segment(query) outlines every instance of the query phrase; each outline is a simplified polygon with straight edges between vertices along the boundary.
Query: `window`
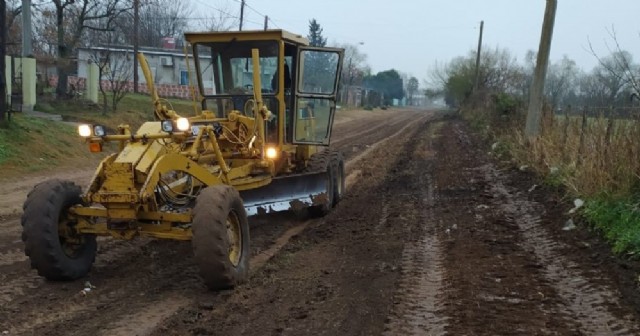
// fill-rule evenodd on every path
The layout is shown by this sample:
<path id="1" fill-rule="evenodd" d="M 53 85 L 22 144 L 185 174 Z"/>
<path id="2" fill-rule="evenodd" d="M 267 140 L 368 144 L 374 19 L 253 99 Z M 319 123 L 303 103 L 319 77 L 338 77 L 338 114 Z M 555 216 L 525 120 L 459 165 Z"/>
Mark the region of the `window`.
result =
<path id="1" fill-rule="evenodd" d="M 180 73 L 180 85 L 189 85 L 189 74 L 187 70 L 181 70 Z"/>

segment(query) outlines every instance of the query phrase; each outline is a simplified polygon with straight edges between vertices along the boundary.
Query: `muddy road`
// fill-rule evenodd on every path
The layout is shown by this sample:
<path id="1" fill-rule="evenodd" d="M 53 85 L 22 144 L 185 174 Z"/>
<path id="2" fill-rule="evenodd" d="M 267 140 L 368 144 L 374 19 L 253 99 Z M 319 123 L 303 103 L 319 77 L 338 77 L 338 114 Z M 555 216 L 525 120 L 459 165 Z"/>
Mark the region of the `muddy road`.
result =
<path id="1" fill-rule="evenodd" d="M 131 242 L 101 240 L 95 265 L 87 279 L 64 283 L 51 283 L 38 278 L 22 254 L 18 213 L 5 212 L 0 239 L 0 334 L 19 335 L 459 335 L 640 335 L 640 297 L 637 293 L 638 264 L 613 258 L 605 245 L 586 230 L 561 231 L 571 206 L 550 190 L 532 185 L 540 184 L 532 175 L 504 167 L 486 155 L 486 146 L 473 137 L 463 122 L 429 111 L 388 111 L 372 113 L 354 112 L 336 120 L 332 146 L 344 152 L 347 162 L 347 193 L 339 206 L 325 218 L 302 222 L 287 213 L 251 218 L 252 252 L 250 282 L 230 292 L 208 292 L 198 279 L 190 244 L 142 239 Z M 0 183 L 0 190 L 23 192 L 19 182 Z M 82 183 L 90 172 L 64 172 Z M 87 281 L 95 287 L 85 295 L 80 294 Z"/>

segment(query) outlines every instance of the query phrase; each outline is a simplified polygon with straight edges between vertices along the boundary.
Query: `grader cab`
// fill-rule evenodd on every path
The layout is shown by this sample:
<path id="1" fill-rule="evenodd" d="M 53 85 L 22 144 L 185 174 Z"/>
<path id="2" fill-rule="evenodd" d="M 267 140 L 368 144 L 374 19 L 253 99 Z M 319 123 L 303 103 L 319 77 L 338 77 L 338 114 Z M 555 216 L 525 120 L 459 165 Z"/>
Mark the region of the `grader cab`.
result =
<path id="1" fill-rule="evenodd" d="M 323 149 L 329 144 L 336 104 L 336 95 L 343 54 L 341 49 L 309 47 L 306 38 L 280 30 L 255 31 L 185 34 L 192 51 L 200 105 L 194 117 L 181 116 L 165 104 L 156 93 L 146 59 L 138 54 L 151 94 L 156 120 L 145 123 L 136 131 L 125 125 L 119 126 L 115 134 L 108 134 L 102 125 L 80 125 L 79 130 L 93 152 L 101 152 L 106 142 L 119 142 L 119 150 L 103 159 L 85 191 L 70 181 L 50 180 L 35 186 L 25 201 L 22 221 L 25 252 L 40 275 L 52 280 L 70 280 L 83 277 L 89 272 L 96 254 L 96 236 L 109 236 L 119 239 L 132 239 L 139 236 L 178 240 L 191 240 L 196 261 L 205 284 L 212 289 L 230 288 L 247 279 L 249 260 L 249 215 L 290 209 L 300 214 L 322 216 L 337 204 L 344 191 L 344 165 L 341 153 Z"/>

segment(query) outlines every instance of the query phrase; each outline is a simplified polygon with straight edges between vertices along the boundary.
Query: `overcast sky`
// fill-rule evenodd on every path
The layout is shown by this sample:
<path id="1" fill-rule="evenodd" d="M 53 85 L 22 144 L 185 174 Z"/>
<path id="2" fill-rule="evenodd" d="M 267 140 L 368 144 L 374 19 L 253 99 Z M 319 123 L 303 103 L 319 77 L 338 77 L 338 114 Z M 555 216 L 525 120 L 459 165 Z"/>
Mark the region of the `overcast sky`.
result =
<path id="1" fill-rule="evenodd" d="M 477 47 L 480 21 L 485 21 L 483 46 L 492 48 L 497 46 L 509 49 L 518 60 L 522 60 L 527 50 L 537 50 L 546 0 L 359 0 L 246 0 L 250 8 L 245 10 L 245 26 L 249 29 L 262 29 L 264 19 L 255 11 L 268 15 L 272 20 L 269 24 L 270 28 L 280 28 L 304 35 L 308 34 L 308 22 L 313 17 L 320 23 L 329 42 L 357 44 L 363 42 L 360 48 L 368 57 L 368 62 L 375 73 L 393 68 L 421 79 L 427 79 L 429 70 L 437 62 L 446 62 Z M 551 55 L 552 61 L 566 55 L 577 62 L 578 66 L 588 71 L 598 62 L 588 50 L 590 40 L 598 53 L 604 55 L 608 53 L 607 45 L 614 47 L 608 32 L 614 28 L 622 48 L 631 52 L 635 60 L 640 62 L 640 0 L 558 0 L 558 4 Z M 239 0 L 194 0 L 197 10 L 207 10 L 206 4 L 213 7 L 218 6 L 238 16 L 240 5 Z"/>

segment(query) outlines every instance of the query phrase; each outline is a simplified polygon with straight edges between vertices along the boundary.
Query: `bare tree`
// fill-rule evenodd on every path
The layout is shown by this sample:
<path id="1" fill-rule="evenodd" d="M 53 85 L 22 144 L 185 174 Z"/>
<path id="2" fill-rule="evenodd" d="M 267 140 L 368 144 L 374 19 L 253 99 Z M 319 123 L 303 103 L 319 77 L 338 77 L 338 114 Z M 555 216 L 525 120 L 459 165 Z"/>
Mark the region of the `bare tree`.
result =
<path id="1" fill-rule="evenodd" d="M 192 5 L 188 2 L 171 0 L 141 0 L 139 12 L 139 45 L 149 47 L 162 47 L 162 37 L 172 37 L 176 39 L 181 39 L 184 32 L 189 26 L 189 19 L 193 13 Z M 125 15 L 118 18 L 117 25 L 123 33 L 114 39 L 114 43 L 129 44 L 133 44 L 134 38 L 134 27 L 133 16 Z"/>
<path id="2" fill-rule="evenodd" d="M 576 86 L 576 82 L 578 78 L 579 70 L 576 65 L 575 61 L 571 60 L 565 55 L 563 59 L 550 65 L 547 74 L 545 88 L 546 94 L 552 106 L 557 106 L 562 103 L 563 99 L 572 93 L 572 92 Z"/>
<path id="3" fill-rule="evenodd" d="M 194 28 L 203 30 L 208 31 L 228 31 L 238 26 L 239 17 L 229 14 L 234 11 L 227 5 L 215 9 L 210 16 L 208 16 L 202 20 L 200 25 L 195 26 Z"/>
<path id="4" fill-rule="evenodd" d="M 617 39 L 615 29 L 612 27 L 608 32 L 613 43 L 613 48 L 607 45 L 610 56 L 605 58 L 599 57 L 590 41 L 589 42 L 589 48 L 592 54 L 599 62 L 600 66 L 608 71 L 613 77 L 617 77 L 622 83 L 631 87 L 636 93 L 640 92 L 640 66 L 633 63 L 631 54 L 622 49 Z"/>
<path id="5" fill-rule="evenodd" d="M 123 54 L 117 54 L 108 49 L 95 52 L 90 56 L 91 61 L 98 65 L 99 71 L 99 88 L 102 95 L 103 105 L 102 103 L 103 114 L 107 114 L 109 95 L 111 99 L 111 111 L 115 112 L 119 103 L 130 91 L 130 80 L 133 73 L 132 60 L 133 55 L 127 53 Z"/>
<path id="6" fill-rule="evenodd" d="M 345 50 L 344 57 L 344 65 L 342 69 L 341 82 L 343 86 L 347 86 L 359 84 L 361 83 L 367 68 L 367 55 L 361 52 L 358 45 L 354 44 L 335 44 L 335 47 L 342 48 Z"/>
<path id="7" fill-rule="evenodd" d="M 67 77 L 71 69 L 70 59 L 75 49 L 81 42 L 83 35 L 87 30 L 104 31 L 112 30 L 113 24 L 119 15 L 131 9 L 131 2 L 124 0 L 52 0 L 55 10 L 46 12 L 50 15 L 55 13 L 55 24 L 57 60 L 56 64 L 58 75 L 58 82 L 56 90 L 58 97 L 62 97 L 66 95 L 68 82 Z"/>
<path id="8" fill-rule="evenodd" d="M 7 40 L 6 49 L 7 55 L 20 55 L 21 53 L 22 30 L 20 17 L 22 12 L 21 1 L 17 0 L 8 0 L 6 3 L 6 15 L 5 19 L 7 35 Z"/>

